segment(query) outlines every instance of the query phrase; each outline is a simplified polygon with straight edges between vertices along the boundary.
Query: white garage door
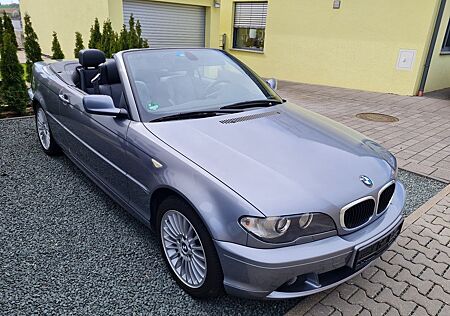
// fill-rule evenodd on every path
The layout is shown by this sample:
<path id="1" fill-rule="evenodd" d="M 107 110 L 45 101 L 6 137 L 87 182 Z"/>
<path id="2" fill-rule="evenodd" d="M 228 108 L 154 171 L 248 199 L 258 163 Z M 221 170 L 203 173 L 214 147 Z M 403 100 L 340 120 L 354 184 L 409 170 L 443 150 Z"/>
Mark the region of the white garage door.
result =
<path id="1" fill-rule="evenodd" d="M 142 26 L 142 36 L 148 40 L 151 48 L 171 47 L 205 47 L 205 8 L 201 6 L 197 6 L 173 4 L 142 0 L 123 0 L 124 21 L 127 25 L 131 12 L 136 19 L 139 19 Z"/>

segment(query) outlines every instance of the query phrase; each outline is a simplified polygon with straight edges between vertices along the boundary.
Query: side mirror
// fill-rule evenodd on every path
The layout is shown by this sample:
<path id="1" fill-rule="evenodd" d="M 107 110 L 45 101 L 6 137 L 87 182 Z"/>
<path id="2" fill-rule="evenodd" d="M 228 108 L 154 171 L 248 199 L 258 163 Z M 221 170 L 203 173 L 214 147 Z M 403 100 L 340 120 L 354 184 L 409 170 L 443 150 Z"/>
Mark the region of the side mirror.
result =
<path id="1" fill-rule="evenodd" d="M 125 109 L 116 108 L 113 101 L 111 97 L 107 95 L 87 95 L 83 97 L 83 104 L 85 109 L 87 113 L 99 115 L 112 116 L 122 116 L 127 114 Z"/>
<path id="2" fill-rule="evenodd" d="M 270 78 L 272 79 L 267 79 L 266 82 L 273 90 L 277 90 L 278 83 L 276 79 L 274 78 Z"/>

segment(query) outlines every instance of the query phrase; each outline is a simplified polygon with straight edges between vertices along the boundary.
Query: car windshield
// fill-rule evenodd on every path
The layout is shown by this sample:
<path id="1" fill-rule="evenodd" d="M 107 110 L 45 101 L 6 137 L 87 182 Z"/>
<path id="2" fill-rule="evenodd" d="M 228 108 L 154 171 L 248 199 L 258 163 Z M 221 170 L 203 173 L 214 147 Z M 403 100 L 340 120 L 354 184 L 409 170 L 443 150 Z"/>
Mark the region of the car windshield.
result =
<path id="1" fill-rule="evenodd" d="M 258 100 L 272 100 L 281 101 L 277 94 L 262 80 L 238 61 L 219 50 L 205 49 L 166 49 L 164 50 L 146 50 L 130 51 L 123 54 L 125 64 L 142 120 L 149 121 L 165 116 L 199 111 L 211 111 L 218 110 L 222 107 L 233 104 Z"/>

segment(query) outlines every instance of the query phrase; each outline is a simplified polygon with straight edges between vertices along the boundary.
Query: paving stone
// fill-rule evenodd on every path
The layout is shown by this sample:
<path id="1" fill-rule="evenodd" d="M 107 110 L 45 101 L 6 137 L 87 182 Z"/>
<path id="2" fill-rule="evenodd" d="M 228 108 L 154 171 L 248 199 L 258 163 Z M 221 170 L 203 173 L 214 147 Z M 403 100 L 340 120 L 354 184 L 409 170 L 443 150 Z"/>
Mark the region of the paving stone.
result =
<path id="1" fill-rule="evenodd" d="M 434 283 L 435 284 L 442 286 L 442 287 L 446 292 L 450 294 L 450 279 L 437 275 L 431 268 L 427 268 L 420 276 L 419 278 L 426 281 L 430 281 Z"/>
<path id="2" fill-rule="evenodd" d="M 424 295 L 428 293 L 428 292 L 434 285 L 433 281 L 428 280 L 424 280 L 412 275 L 409 270 L 405 269 L 401 269 L 403 270 L 394 278 L 398 281 L 405 282 L 415 287 L 420 293 Z"/>
<path id="3" fill-rule="evenodd" d="M 405 259 L 401 254 L 397 254 L 394 258 L 390 260 L 390 263 L 394 265 L 399 265 L 397 266 L 403 267 L 409 270 L 413 275 L 417 276 L 427 267 L 421 263 L 414 263 Z M 388 275 L 391 276 L 392 278 L 392 275 Z"/>
<path id="4" fill-rule="evenodd" d="M 390 288 L 395 295 L 400 296 L 403 291 L 409 286 L 406 282 L 398 281 L 392 278 L 393 277 L 388 277 L 384 271 L 380 270 L 369 280 L 374 283 L 378 283 Z"/>
<path id="5" fill-rule="evenodd" d="M 374 300 L 370 299 L 366 294 L 364 290 L 360 289 L 355 293 L 355 294 L 350 297 L 349 302 L 352 304 L 359 304 L 361 305 L 371 313 L 369 314 L 376 315 L 382 315 L 388 311 L 390 307 L 388 304 L 384 303 L 379 303 Z"/>
<path id="6" fill-rule="evenodd" d="M 403 233 L 402 231 L 403 236 L 405 236 L 417 241 L 420 245 L 425 246 L 426 246 L 430 243 L 432 239 L 429 237 L 425 237 L 418 234 L 414 233 L 409 229 L 406 229 Z"/>
<path id="7" fill-rule="evenodd" d="M 385 286 L 379 283 L 374 283 L 365 278 L 362 277 L 362 276 L 358 276 L 348 281 L 347 282 L 347 283 L 356 285 L 357 286 L 365 291 L 368 297 L 373 298 L 374 298 L 384 287 Z"/>
<path id="8" fill-rule="evenodd" d="M 401 315 L 408 315 L 415 309 L 416 305 L 415 303 L 410 301 L 406 301 L 399 297 L 395 295 L 394 294 L 389 288 L 384 288 L 380 294 L 375 298 L 375 301 L 385 303 L 397 309 Z"/>
<path id="9" fill-rule="evenodd" d="M 438 251 L 446 253 L 449 257 L 450 255 L 450 247 L 443 245 L 437 241 L 436 240 L 432 240 L 428 245 L 429 248 L 431 249 L 438 250 Z"/>
<path id="10" fill-rule="evenodd" d="M 391 306 L 389 310 L 385 315 L 386 316 L 400 316 L 400 314 L 398 310 Z"/>
<path id="11" fill-rule="evenodd" d="M 437 234 L 444 229 L 444 226 L 440 225 L 436 225 L 432 223 L 427 221 L 423 218 L 419 218 L 414 224 L 414 226 L 421 226 L 426 228 L 419 234 L 422 236 L 424 236 L 434 238 L 434 236 L 433 235 L 429 236 L 429 234 L 422 234 L 426 231 L 430 231 L 436 234 Z"/>
<path id="12" fill-rule="evenodd" d="M 420 306 L 426 309 L 427 312 L 432 315 L 436 315 L 440 310 L 443 305 L 442 301 L 434 300 L 435 299 L 430 299 L 423 295 L 418 292 L 417 288 L 410 286 L 406 291 L 401 297 L 405 300 L 408 301 L 412 301 L 419 305 Z"/>
<path id="13" fill-rule="evenodd" d="M 375 262 L 375 266 L 382 270 L 390 277 L 394 277 L 402 268 L 401 266 L 394 263 L 388 262 L 382 260 L 378 260 L 376 261 Z M 391 260 L 391 261 L 397 256 L 399 255 L 397 253 Z"/>
<path id="14" fill-rule="evenodd" d="M 329 306 L 324 305 L 320 303 L 319 303 L 315 305 L 314 306 L 309 312 L 304 315 L 306 316 L 327 316 L 332 314 L 335 309 Z"/>
<path id="15" fill-rule="evenodd" d="M 430 292 L 428 296 L 429 297 L 432 299 L 439 300 L 447 304 L 450 302 L 450 294 L 444 291 L 441 285 L 436 284 Z"/>
<path id="16" fill-rule="evenodd" d="M 358 287 L 354 285 L 348 283 L 344 283 L 337 288 L 336 287 L 336 291 L 338 291 L 341 298 L 347 300 L 357 291 L 358 291 Z"/>
<path id="17" fill-rule="evenodd" d="M 438 314 L 440 316 L 446 316 L 450 315 L 450 305 L 447 305 L 449 304 L 450 304 L 450 301 L 446 306 L 445 304 L 444 306 Z"/>
<path id="18" fill-rule="evenodd" d="M 442 273 L 447 269 L 448 265 L 443 263 L 433 261 L 426 258 L 424 254 L 420 253 L 418 253 L 418 254 L 412 261 L 412 262 L 426 266 L 432 269 L 436 274 L 440 275 L 444 274 Z"/>
<path id="19" fill-rule="evenodd" d="M 439 233 L 445 229 L 443 228 L 437 233 L 427 228 L 426 228 L 419 234 L 422 236 L 429 237 L 432 239 L 437 241 L 443 245 L 447 245 L 450 241 L 450 236 L 442 235 L 443 234 Z M 437 226 L 439 225 L 434 225 Z"/>
<path id="20" fill-rule="evenodd" d="M 333 307 L 341 312 L 346 316 L 357 315 L 361 312 L 362 308 L 360 305 L 354 305 L 349 303 L 345 300 L 340 297 L 338 291 L 334 291 L 331 293 L 321 301 L 322 304 L 327 305 Z"/>
<path id="21" fill-rule="evenodd" d="M 408 249 L 415 250 L 422 253 L 423 254 L 429 259 L 432 260 L 438 255 L 439 251 L 435 249 L 431 249 L 427 247 L 425 247 L 421 245 L 415 240 L 411 240 L 411 242 L 406 245 L 405 248 Z"/>

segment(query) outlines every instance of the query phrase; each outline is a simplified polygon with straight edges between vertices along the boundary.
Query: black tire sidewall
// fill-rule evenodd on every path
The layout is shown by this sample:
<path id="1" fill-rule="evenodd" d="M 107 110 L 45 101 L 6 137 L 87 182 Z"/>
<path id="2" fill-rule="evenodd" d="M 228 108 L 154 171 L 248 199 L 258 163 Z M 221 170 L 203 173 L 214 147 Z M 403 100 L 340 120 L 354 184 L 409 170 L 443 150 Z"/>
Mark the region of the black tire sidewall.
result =
<path id="1" fill-rule="evenodd" d="M 219 259 L 213 242 L 207 229 L 200 218 L 189 204 L 180 198 L 174 196 L 170 196 L 161 202 L 158 207 L 156 228 L 160 247 L 161 253 L 172 276 L 183 290 L 195 298 L 209 298 L 216 297 L 223 294 L 223 274 Z M 174 210 L 184 215 L 194 227 L 201 241 L 206 257 L 207 271 L 206 278 L 202 286 L 198 288 L 192 288 L 182 282 L 172 268 L 165 254 L 163 247 L 163 242 L 161 238 L 161 221 L 165 212 L 170 210 Z"/>

